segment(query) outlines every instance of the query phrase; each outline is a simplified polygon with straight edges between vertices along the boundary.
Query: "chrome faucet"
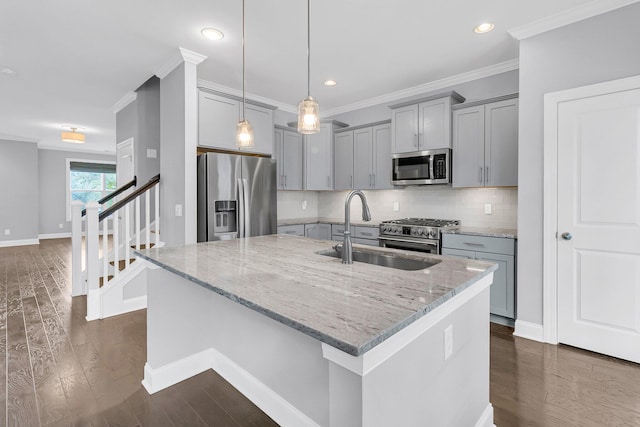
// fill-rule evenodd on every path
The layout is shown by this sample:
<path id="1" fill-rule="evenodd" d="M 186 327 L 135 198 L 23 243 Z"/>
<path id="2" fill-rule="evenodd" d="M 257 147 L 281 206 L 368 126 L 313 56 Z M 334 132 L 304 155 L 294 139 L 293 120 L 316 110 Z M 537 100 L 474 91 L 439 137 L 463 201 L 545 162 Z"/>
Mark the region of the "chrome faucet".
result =
<path id="1" fill-rule="evenodd" d="M 342 264 L 353 264 L 352 246 L 350 228 L 350 204 L 351 200 L 355 195 L 359 196 L 362 202 L 362 219 L 365 221 L 371 221 L 371 215 L 364 193 L 359 190 L 352 190 L 347 196 L 345 203 L 345 220 L 344 241 L 342 247 Z"/>

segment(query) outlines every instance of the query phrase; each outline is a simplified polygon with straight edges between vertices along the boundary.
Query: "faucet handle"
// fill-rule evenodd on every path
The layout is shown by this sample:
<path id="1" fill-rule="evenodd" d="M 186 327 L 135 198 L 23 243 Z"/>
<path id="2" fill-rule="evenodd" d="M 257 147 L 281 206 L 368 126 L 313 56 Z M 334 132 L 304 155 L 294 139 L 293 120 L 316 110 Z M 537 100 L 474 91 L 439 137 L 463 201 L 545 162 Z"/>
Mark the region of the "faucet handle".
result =
<path id="1" fill-rule="evenodd" d="M 343 245 L 343 244 L 344 243 L 340 242 L 333 246 L 333 249 L 338 253 L 342 253 Z"/>

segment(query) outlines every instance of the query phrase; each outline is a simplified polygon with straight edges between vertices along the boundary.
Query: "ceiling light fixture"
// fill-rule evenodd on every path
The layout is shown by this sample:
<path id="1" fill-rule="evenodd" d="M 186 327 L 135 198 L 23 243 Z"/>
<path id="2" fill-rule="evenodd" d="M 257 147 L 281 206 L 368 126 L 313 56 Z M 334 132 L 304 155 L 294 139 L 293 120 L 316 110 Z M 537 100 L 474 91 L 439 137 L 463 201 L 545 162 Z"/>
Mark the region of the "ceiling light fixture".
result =
<path id="1" fill-rule="evenodd" d="M 245 114 L 246 95 L 245 90 L 245 0 L 242 0 L 242 90 L 243 94 L 242 115 L 242 119 L 238 122 L 236 130 L 236 146 L 240 149 L 252 148 L 254 144 L 254 137 L 252 127 L 248 120 L 246 119 Z"/>
<path id="2" fill-rule="evenodd" d="M 224 34 L 221 31 L 214 28 L 205 28 L 201 30 L 201 35 L 209 40 L 216 41 L 220 40 L 224 38 Z"/>
<path id="3" fill-rule="evenodd" d="M 308 86 L 307 97 L 300 102 L 298 108 L 298 132 L 305 134 L 311 134 L 318 133 L 320 129 L 319 124 L 319 106 L 317 101 L 310 96 L 310 0 L 307 0 L 307 56 Z"/>
<path id="4" fill-rule="evenodd" d="M 333 80 L 328 80 L 323 83 L 324 85 L 325 86 L 332 87 L 337 85 L 337 82 Z"/>
<path id="5" fill-rule="evenodd" d="M 70 127 L 71 131 L 72 132 L 64 131 L 61 134 L 61 138 L 62 142 L 75 143 L 76 143 L 80 144 L 85 143 L 85 135 L 81 133 L 75 131 L 79 128 L 75 127 Z"/>
<path id="6" fill-rule="evenodd" d="M 495 26 L 491 23 L 486 22 L 480 24 L 474 28 L 474 32 L 480 34 L 487 33 L 493 30 Z"/>

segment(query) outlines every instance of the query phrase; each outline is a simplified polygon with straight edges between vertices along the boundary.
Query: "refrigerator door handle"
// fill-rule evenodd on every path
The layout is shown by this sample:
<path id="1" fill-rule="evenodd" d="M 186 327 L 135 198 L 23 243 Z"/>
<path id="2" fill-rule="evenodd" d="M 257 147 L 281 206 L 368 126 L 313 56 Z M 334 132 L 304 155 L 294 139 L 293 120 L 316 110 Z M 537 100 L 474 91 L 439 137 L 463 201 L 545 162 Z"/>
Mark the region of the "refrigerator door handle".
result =
<path id="1" fill-rule="evenodd" d="M 244 193 L 244 184 L 242 179 L 238 178 L 237 180 L 238 196 L 238 238 L 245 237 L 245 216 Z"/>
<path id="2" fill-rule="evenodd" d="M 243 221 L 243 225 L 244 235 L 241 237 L 247 237 L 251 236 L 250 223 L 249 199 L 249 195 L 247 190 L 248 186 L 247 179 L 243 177 L 242 182 L 242 205 Z"/>

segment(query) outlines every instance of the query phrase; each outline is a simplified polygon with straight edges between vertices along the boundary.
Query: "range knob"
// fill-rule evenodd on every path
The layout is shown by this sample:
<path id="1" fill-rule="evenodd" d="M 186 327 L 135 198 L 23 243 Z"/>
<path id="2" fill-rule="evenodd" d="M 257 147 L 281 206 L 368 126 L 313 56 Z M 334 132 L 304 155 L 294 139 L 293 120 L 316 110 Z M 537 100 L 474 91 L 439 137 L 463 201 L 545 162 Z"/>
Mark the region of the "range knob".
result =
<path id="1" fill-rule="evenodd" d="M 434 229 L 433 229 L 429 231 L 429 236 L 433 238 L 436 238 L 437 234 L 437 231 Z"/>

